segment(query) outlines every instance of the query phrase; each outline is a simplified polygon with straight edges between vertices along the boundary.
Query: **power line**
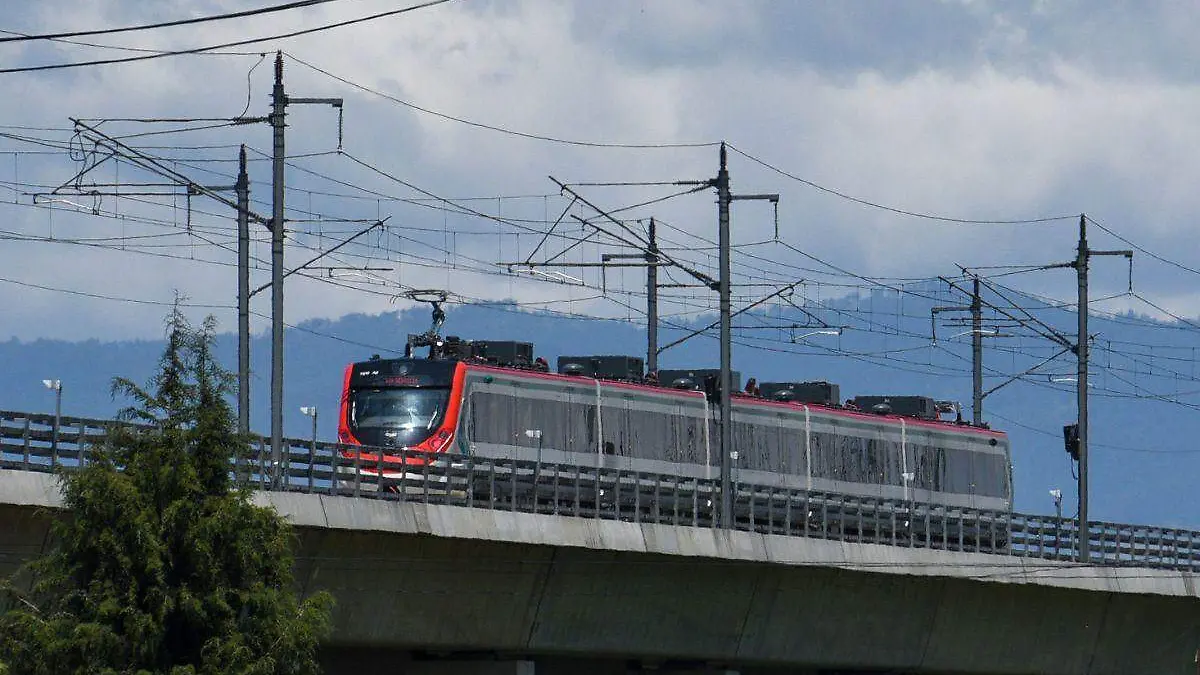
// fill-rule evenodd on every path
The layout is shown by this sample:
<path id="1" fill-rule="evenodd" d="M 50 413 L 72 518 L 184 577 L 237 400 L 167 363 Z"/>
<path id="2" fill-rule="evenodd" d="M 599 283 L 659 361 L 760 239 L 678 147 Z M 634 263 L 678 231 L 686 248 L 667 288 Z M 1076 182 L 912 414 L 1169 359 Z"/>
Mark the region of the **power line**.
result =
<path id="1" fill-rule="evenodd" d="M 1136 250 L 1154 259 L 1194 274 L 1200 274 L 1200 270 L 1166 258 L 1154 253 L 1123 237 L 1090 216 L 1084 216 L 1087 220 L 1109 235 L 1130 246 Z"/>
<path id="2" fill-rule="evenodd" d="M 172 301 L 159 301 L 115 296 L 41 285 L 35 283 L 6 278 L 0 278 L 0 282 L 11 284 L 23 287 L 84 297 L 98 299 L 136 304 L 160 306 L 179 306 L 192 308 L 215 309 L 236 309 L 234 305 L 180 303 Z"/>
<path id="3" fill-rule="evenodd" d="M 890 206 L 849 195 L 840 191 L 819 184 L 791 173 L 743 151 L 729 144 L 730 149 L 748 159 L 778 174 L 818 190 L 858 204 L 902 215 L 932 220 L 964 224 L 1033 224 L 1077 219 L 1078 215 L 1068 215 L 1023 219 L 998 220 L 994 219 L 970 219 L 944 216 L 908 210 Z"/>
<path id="4" fill-rule="evenodd" d="M 175 301 L 162 301 L 98 294 L 63 288 L 47 286 L 5 278 L 0 278 L 0 282 L 46 291 L 131 304 L 159 306 L 178 306 L 187 308 L 236 310 L 236 305 L 207 304 L 203 303 L 182 303 Z M 344 343 L 390 353 L 401 353 L 402 350 L 374 345 L 353 340 L 332 334 L 314 330 L 300 325 L 284 324 L 287 328 Z M 266 319 L 269 315 L 257 312 L 250 312 L 256 317 Z"/>
<path id="5" fill-rule="evenodd" d="M 328 3 L 337 0 L 297 0 L 292 2 L 250 10 L 155 23 L 114 28 L 52 33 L 28 34 L 4 38 L 0 38 L 0 43 L 19 42 L 35 40 L 48 40 L 114 34 L 196 24 L 262 15 Z"/>
<path id="6" fill-rule="evenodd" d="M 1146 298 L 1142 295 L 1136 292 L 1132 292 L 1128 295 L 1137 299 L 1155 309 L 1165 314 L 1173 319 L 1194 329 L 1200 329 L 1200 325 L 1192 321 L 1170 311 Z"/>
<path id="7" fill-rule="evenodd" d="M 393 102 L 411 109 L 447 120 L 477 128 L 528 139 L 581 147 L 627 149 L 665 149 L 713 147 L 719 145 L 720 141 L 692 142 L 637 143 L 602 142 L 571 139 L 519 131 L 463 118 L 433 110 L 375 89 L 357 83 L 300 59 L 290 53 L 284 52 L 287 57 L 299 64 L 356 89 Z"/>
<path id="8" fill-rule="evenodd" d="M 1200 453 L 1200 449 L 1194 450 L 1169 450 L 1132 447 L 1096 442 L 1092 441 L 1090 445 L 1094 447 L 1101 447 L 1116 451 L 1151 454 L 1186 455 Z M 1042 435 L 1055 438 L 1058 442 L 1062 440 L 1062 433 L 1049 431 L 1029 425 L 997 413 L 991 411 L 990 415 L 1014 426 Z"/>
<path id="9" fill-rule="evenodd" d="M 164 53 L 168 50 L 103 44 L 63 38 L 47 38 L 49 41 L 93 48 L 136 53 Z M 211 51 L 201 55 L 222 56 L 256 56 L 261 54 L 257 52 Z M 24 37 L 29 37 L 30 34 L 9 30 L 0 29 L 0 34 Z"/>
<path id="10" fill-rule="evenodd" d="M 446 3 L 453 0 L 430 0 L 423 3 L 385 12 L 286 33 L 181 50 L 175 50 L 129 57 L 44 65 L 8 68 L 0 69 L 0 74 L 47 71 L 88 66 L 106 65 L 142 61 L 172 56 L 201 54 L 215 50 L 285 39 L 347 26 L 401 14 Z"/>

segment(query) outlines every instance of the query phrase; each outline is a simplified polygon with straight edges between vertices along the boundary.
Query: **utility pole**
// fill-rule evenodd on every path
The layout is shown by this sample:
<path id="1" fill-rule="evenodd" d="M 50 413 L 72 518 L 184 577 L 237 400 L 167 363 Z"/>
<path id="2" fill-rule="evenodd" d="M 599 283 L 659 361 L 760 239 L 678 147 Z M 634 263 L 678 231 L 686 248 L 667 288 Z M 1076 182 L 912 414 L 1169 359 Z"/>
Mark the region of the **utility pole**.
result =
<path id="1" fill-rule="evenodd" d="M 272 184 L 272 217 L 271 222 L 272 244 L 272 332 L 271 399 L 271 440 L 272 480 L 277 481 L 282 452 L 283 420 L 283 285 L 282 281 L 283 269 L 285 170 L 285 120 L 287 101 L 283 83 L 283 64 L 281 52 L 277 52 L 275 64 L 275 76 L 272 97 L 273 104 L 270 121 L 273 131 Z"/>
<path id="2" fill-rule="evenodd" d="M 720 410 L 720 453 L 721 527 L 733 528 L 732 461 L 734 457 L 732 434 L 731 299 L 731 265 L 730 202 L 737 200 L 766 200 L 778 205 L 779 194 L 732 195 L 727 164 L 726 144 L 722 141 L 719 151 L 719 168 L 717 176 L 712 182 L 718 193 L 719 261 L 719 277 L 716 290 L 719 294 L 720 326 L 720 390 L 719 394 Z"/>
<path id="3" fill-rule="evenodd" d="M 931 308 L 932 336 L 935 343 L 937 339 L 936 330 L 936 315 L 942 312 L 970 312 L 970 320 L 972 339 L 972 375 L 973 385 L 972 407 L 973 411 L 972 422 L 975 426 L 982 426 L 983 422 L 982 412 L 983 400 L 991 391 L 983 392 L 983 337 L 1003 337 L 997 328 L 985 333 L 982 313 L 983 303 L 981 293 L 981 279 L 974 274 L 969 306 L 939 306 Z M 939 277 L 953 289 L 964 293 L 967 292 L 945 277 Z"/>
<path id="4" fill-rule="evenodd" d="M 648 228 L 648 246 L 645 258 L 648 264 L 647 269 L 647 337 L 648 341 L 646 366 L 648 373 L 657 373 L 658 367 L 657 361 L 658 351 L 658 302 L 657 293 L 658 289 L 657 270 L 658 259 L 656 237 L 656 225 L 654 217 L 650 217 Z"/>
<path id="5" fill-rule="evenodd" d="M 721 143 L 719 154 L 719 168 L 715 183 L 718 195 L 719 259 L 719 278 L 718 282 L 720 325 L 719 341 L 720 345 L 719 403 L 720 409 L 720 486 L 721 498 L 720 525 L 725 528 L 731 528 L 733 524 L 733 502 L 731 475 L 732 429 L 732 419 L 731 390 L 732 386 L 731 365 L 731 315 L 730 278 L 731 274 L 730 225 L 730 204 L 732 200 L 725 143 Z"/>
<path id="6" fill-rule="evenodd" d="M 1086 215 L 1081 213 L 1079 223 L 1079 238 L 1076 259 L 1072 266 L 1076 269 L 1078 285 L 1078 338 L 1075 347 L 1077 358 L 1078 451 L 1079 458 L 1078 495 L 1079 561 L 1086 563 L 1090 561 L 1090 536 L 1088 522 L 1088 372 L 1089 352 L 1088 317 L 1088 264 L 1091 256 L 1112 256 L 1117 255 L 1132 259 L 1132 250 L 1101 251 L 1088 249 L 1086 237 Z"/>
<path id="7" fill-rule="evenodd" d="M 982 426 L 982 404 L 983 396 L 982 384 L 983 380 L 982 353 L 982 307 L 980 293 L 980 279 L 976 276 L 973 280 L 973 289 L 970 310 L 972 318 L 972 352 L 973 378 L 972 421 L 975 426 Z"/>
<path id="8" fill-rule="evenodd" d="M 1079 456 L 1078 487 L 1078 523 L 1079 533 L 1078 544 L 1080 561 L 1086 563 L 1090 561 L 1090 538 L 1088 522 L 1088 403 L 1087 380 L 1089 349 L 1088 322 L 1088 279 L 1087 275 L 1089 254 L 1086 239 L 1086 217 L 1081 213 L 1079 225 L 1079 239 L 1075 264 L 1078 284 L 1078 335 L 1076 347 L 1077 363 L 1078 447 Z"/>
<path id="9" fill-rule="evenodd" d="M 238 359 L 238 425 L 239 433 L 245 435 L 249 434 L 249 377 L 250 363 L 249 340 L 249 186 L 245 145 L 241 145 L 239 157 L 239 172 L 235 188 L 237 197 L 238 225 L 238 324 L 239 336 Z"/>
<path id="10" fill-rule="evenodd" d="M 647 267 L 646 287 L 647 291 L 647 353 L 645 364 L 647 373 L 657 372 L 658 342 L 658 282 L 657 267 L 667 264 L 674 264 L 661 255 L 657 246 L 655 218 L 651 217 L 649 221 L 646 240 L 622 241 L 641 250 L 637 253 L 602 253 L 600 262 L 553 262 L 574 245 L 543 262 L 535 262 L 531 259 L 548 236 L 548 231 L 543 239 L 526 260 L 518 262 L 497 261 L 496 266 L 507 267 L 510 274 L 515 267 L 533 273 L 539 268 L 580 267 L 597 267 L 601 269 L 602 279 L 602 289 L 606 289 L 606 270 L 610 268 Z M 575 203 L 583 198 L 572 192 Z M 621 260 L 636 260 L 640 262 L 613 262 Z M 558 183 L 563 190 L 569 191 L 565 184 Z M 586 225 L 597 226 L 580 219 Z"/>
<path id="11" fill-rule="evenodd" d="M 734 459 L 732 437 L 731 298 L 730 203 L 739 200 L 766 200 L 776 205 L 776 222 L 779 194 L 735 195 L 731 193 L 726 144 L 721 142 L 719 154 L 718 177 L 701 180 L 674 181 L 675 185 L 695 186 L 695 191 L 715 188 L 718 194 L 719 256 L 720 273 L 717 280 L 702 272 L 676 260 L 633 231 L 624 223 L 584 198 L 564 183 L 550 177 L 562 190 L 595 211 L 629 236 L 602 227 L 594 222 L 576 216 L 572 217 L 619 242 L 640 249 L 641 253 L 626 256 L 621 254 L 604 254 L 601 263 L 538 263 L 537 266 L 608 266 L 610 259 L 621 257 L 637 257 L 645 260 L 641 264 L 652 266 L 667 265 L 676 267 L 703 283 L 705 287 L 718 292 L 720 301 L 720 374 L 719 378 L 720 434 L 720 509 L 718 515 L 722 527 L 731 528 L 733 524 L 732 460 Z M 661 348 L 651 346 L 657 342 L 656 317 L 650 319 L 653 333 L 648 339 L 653 365 L 657 366 L 657 354 L 701 332 L 694 333 Z M 534 266 L 528 259 L 523 263 L 497 263 L 510 268 L 514 265 Z M 651 295 L 656 298 L 657 288 Z M 794 288 L 794 283 L 784 289 Z M 655 261 L 649 261 L 653 254 Z"/>
<path id="12" fill-rule="evenodd" d="M 281 51 L 277 51 L 271 113 L 268 119 L 273 131 L 272 178 L 272 328 L 271 407 L 271 451 L 273 478 L 277 483 L 282 453 L 283 423 L 283 328 L 284 301 L 283 296 L 284 254 L 285 141 L 285 127 L 286 107 L 290 104 L 326 104 L 341 109 L 344 101 L 339 98 L 299 98 L 286 96 L 283 82 L 283 61 Z M 339 123 L 339 149 L 341 144 Z"/>

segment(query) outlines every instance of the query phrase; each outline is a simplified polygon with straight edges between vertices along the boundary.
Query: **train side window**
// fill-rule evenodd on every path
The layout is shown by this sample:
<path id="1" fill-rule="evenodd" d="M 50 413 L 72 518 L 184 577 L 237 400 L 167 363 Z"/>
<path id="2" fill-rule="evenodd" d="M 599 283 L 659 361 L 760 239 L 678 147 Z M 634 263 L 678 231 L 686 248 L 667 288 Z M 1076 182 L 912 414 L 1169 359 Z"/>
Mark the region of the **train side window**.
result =
<path id="1" fill-rule="evenodd" d="M 946 492 L 961 494 L 971 494 L 971 457 L 973 453 L 955 448 L 938 448 L 939 454 L 945 457 L 945 483 L 942 489 Z"/>
<path id="2" fill-rule="evenodd" d="M 471 411 L 473 432 L 476 434 L 473 440 L 477 442 L 500 444 L 511 444 L 513 399 L 505 394 L 493 392 L 475 392 L 472 397 Z"/>
<path id="3" fill-rule="evenodd" d="M 1004 456 L 991 453 L 975 452 L 974 457 L 974 479 L 976 493 L 985 496 L 1002 498 L 1007 497 L 1007 463 Z"/>
<path id="4" fill-rule="evenodd" d="M 812 446 L 811 452 L 814 464 L 813 475 L 823 478 L 837 480 L 842 476 L 838 460 L 838 449 L 833 442 L 836 436 L 826 433 L 813 432 L 810 437 Z"/>
<path id="5" fill-rule="evenodd" d="M 607 450 L 610 443 L 613 448 L 612 454 L 618 454 L 624 456 L 628 454 L 628 409 L 625 401 L 622 397 L 606 396 L 600 410 L 603 439 L 605 454 L 609 454 Z"/>
<path id="6" fill-rule="evenodd" d="M 803 430 L 787 426 L 781 426 L 779 430 L 780 442 L 780 451 L 783 463 L 782 468 L 788 473 L 795 475 L 803 475 L 807 473 L 806 458 L 805 435 Z"/>

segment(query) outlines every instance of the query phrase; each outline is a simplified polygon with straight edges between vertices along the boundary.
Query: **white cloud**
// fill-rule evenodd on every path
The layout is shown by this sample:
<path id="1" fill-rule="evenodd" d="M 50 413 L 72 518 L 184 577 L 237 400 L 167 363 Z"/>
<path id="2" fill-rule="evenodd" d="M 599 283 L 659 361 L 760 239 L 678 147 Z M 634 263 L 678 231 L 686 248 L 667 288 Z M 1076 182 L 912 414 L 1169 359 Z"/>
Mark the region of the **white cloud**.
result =
<path id="1" fill-rule="evenodd" d="M 1068 19 L 968 8 L 988 18 L 958 62 L 921 57 L 904 71 L 883 60 L 845 72 L 776 36 L 756 46 L 753 36 L 804 22 L 802 9 L 767 3 L 729 10 L 727 3 L 611 3 L 600 13 L 594 6 L 532 1 L 489 5 L 457 4 L 289 41 L 281 47 L 314 65 L 433 109 L 499 126 L 561 138 L 639 142 L 725 139 L 792 172 L 857 196 L 918 211 L 977 218 L 1009 218 L 1086 211 L 1142 244 L 1197 267 L 1189 220 L 1199 205 L 1194 192 L 1197 90 L 1186 80 L 1105 72 L 1090 55 L 1062 53 L 1045 42 L 1045 22 Z M 566 180 L 664 180 L 705 178 L 715 171 L 715 149 L 625 150 L 583 148 L 525 140 L 448 121 L 369 96 L 289 61 L 285 77 L 293 95 L 346 97 L 346 149 L 388 172 L 445 196 L 556 193 L 546 174 Z M 1072 255 L 1074 223 L 1051 226 L 955 226 L 865 209 L 786 180 L 733 154 L 734 190 L 782 193 L 781 222 L 785 238 L 819 257 L 866 275 L 924 276 L 955 272 L 954 264 L 1053 262 Z M 66 72 L 3 76 L 12 95 L 0 104 L 0 122 L 65 127 L 67 116 L 230 116 L 242 111 L 253 55 L 174 58 Z M 62 245 L 6 242 L 0 253 L 5 278 L 127 297 L 167 300 L 175 287 L 202 303 L 231 304 L 234 279 L 230 268 Z M 0 283 L 0 297 L 9 311 L 0 338 L 158 335 L 160 310 L 23 290 Z M 287 30 L 391 8 L 391 3 L 359 2 L 258 19 L 92 40 L 156 48 L 174 48 Z M 394 225 L 488 230 L 488 222 L 384 202 L 340 200 L 306 191 L 349 193 L 354 190 L 291 170 L 289 207 L 360 218 L 392 214 Z M 567 288 L 407 266 L 384 276 L 414 286 L 440 284 L 471 298 L 565 299 Z M 84 9 L 48 1 L 15 16 L 23 31 L 145 22 L 148 18 L 132 3 L 91 3 Z M 288 321 L 389 308 L 389 299 L 299 279 L 288 285 Z M 329 150 L 335 143 L 332 111 L 296 106 L 289 110 L 289 153 Z M 475 267 L 528 253 L 536 238 L 463 235 L 449 243 L 461 264 Z M 1189 275 L 1139 260 L 1138 282 L 1180 311 L 1200 310 Z M 705 238 L 716 235 L 712 197 L 705 193 L 630 214 L 655 215 Z M 0 179 L 59 184 L 78 167 L 65 158 L 21 158 L 9 170 L 3 152 L 32 147 L 10 140 L 0 147 Z M 385 194 L 415 196 L 411 191 L 336 156 L 296 160 L 303 166 Z M 246 142 L 266 151 L 270 131 L 259 125 L 208 133 L 138 139 L 148 145 Z M 56 235 L 116 236 L 148 233 L 146 227 L 54 213 Z M 555 216 L 566 202 L 548 199 L 472 203 L 485 212 L 538 219 Z M 771 237 L 774 225 L 766 207 L 738 203 L 734 213 L 736 242 Z M 448 238 L 436 232 L 400 232 L 434 247 L 391 239 L 390 249 L 444 260 Z M 4 229 L 45 234 L 48 213 L 3 204 Z M 587 188 L 587 195 L 606 208 L 634 202 L 663 191 Z M 23 49 L 19 59 L 68 60 L 112 53 L 61 46 Z M 267 112 L 270 58 L 253 72 L 251 115 Z M 238 5 L 180 1 L 153 18 L 200 14 Z M 1030 290 L 1070 296 L 1068 281 L 1046 274 L 1028 281 Z M 770 245 L 754 250 L 786 263 L 813 264 Z M 575 310 L 625 314 L 611 303 L 579 301 Z M 194 215 L 205 227 L 231 227 L 229 219 Z M 185 169 L 203 181 L 228 182 L 229 177 Z M 258 161 L 251 172 L 255 181 L 267 181 L 267 164 Z M 205 257 L 232 262 L 230 252 L 198 249 Z M 192 205 L 220 215 L 226 208 L 197 199 Z M 173 154 L 233 158 L 225 152 L 179 151 Z M 159 209 L 154 217 L 178 220 L 181 209 Z M 122 165 L 123 180 L 150 178 Z M 149 212 L 123 199 L 121 213 Z M 144 126 L 108 124 L 109 130 L 142 131 Z M 313 253 L 291 248 L 290 265 Z M 265 200 L 269 185 L 257 182 L 254 197 Z M 231 173 L 232 163 L 196 165 Z M 627 286 L 636 291 L 637 273 L 625 272 Z M 677 253 L 707 265 L 706 254 Z M 936 25 L 940 8 L 925 9 Z M 572 272 L 599 283 L 593 272 Z"/>

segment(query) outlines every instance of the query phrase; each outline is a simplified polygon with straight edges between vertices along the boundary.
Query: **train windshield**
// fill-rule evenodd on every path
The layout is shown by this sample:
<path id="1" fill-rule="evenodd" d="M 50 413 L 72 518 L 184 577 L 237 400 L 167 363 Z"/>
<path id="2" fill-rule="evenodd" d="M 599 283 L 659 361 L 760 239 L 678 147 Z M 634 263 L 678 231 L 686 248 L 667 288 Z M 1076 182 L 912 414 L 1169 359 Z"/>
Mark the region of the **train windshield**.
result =
<path id="1" fill-rule="evenodd" d="M 365 388 L 352 391 L 348 400 L 347 421 L 353 434 L 362 444 L 380 446 L 413 446 L 427 439 L 441 424 L 449 397 L 449 388 Z"/>

